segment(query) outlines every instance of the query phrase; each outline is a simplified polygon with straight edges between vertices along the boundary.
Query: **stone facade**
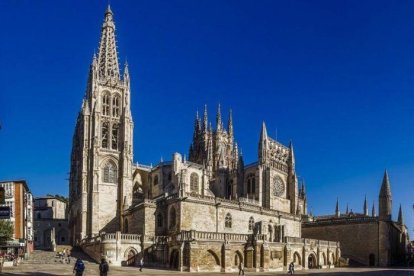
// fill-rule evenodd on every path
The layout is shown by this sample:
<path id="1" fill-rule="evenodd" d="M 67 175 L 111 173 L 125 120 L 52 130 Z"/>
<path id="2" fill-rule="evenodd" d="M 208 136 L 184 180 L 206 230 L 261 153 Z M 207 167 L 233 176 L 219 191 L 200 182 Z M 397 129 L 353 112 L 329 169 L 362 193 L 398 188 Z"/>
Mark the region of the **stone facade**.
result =
<path id="1" fill-rule="evenodd" d="M 34 243 L 36 249 L 40 249 L 55 250 L 56 245 L 70 245 L 67 212 L 67 203 L 59 197 L 46 196 L 48 197 L 37 197 L 34 201 L 34 226 L 35 230 Z"/>
<path id="2" fill-rule="evenodd" d="M 347 209 L 346 214 L 341 214 L 339 210 L 339 203 L 337 202 L 336 213 L 332 215 L 315 217 L 303 223 L 302 228 L 302 236 L 308 238 L 335 240 L 340 241 L 343 256 L 358 264 L 373 266 L 380 266 L 403 265 L 407 264 L 409 239 L 408 231 L 404 223 L 401 206 L 400 207 L 399 216 L 397 221 L 391 220 L 392 202 L 390 184 L 387 172 L 385 173 L 379 197 L 379 216 L 376 215 L 374 205 L 371 214 L 368 213 L 368 207 L 367 200 L 364 201 L 363 213 L 355 213 Z"/>
<path id="3" fill-rule="evenodd" d="M 76 126 L 73 141 L 70 181 L 70 227 L 72 243 L 81 246 L 85 252 L 97 260 L 104 256 L 114 265 L 134 264 L 142 257 L 146 264 L 185 271 L 235 271 L 240 262 L 244 262 L 248 271 L 267 271 L 286 270 L 289 262 L 296 262 L 296 269 L 333 266 L 341 255 L 338 242 L 305 239 L 301 239 L 301 220 L 307 217 L 307 201 L 304 183 L 299 184 L 296 174 L 293 145 L 286 146 L 268 136 L 265 124 L 263 123 L 258 144 L 258 161 L 245 166 L 235 139 L 232 114 L 229 114 L 227 128 L 224 127 L 219 106 L 216 116 L 216 129 L 211 128 L 206 106 L 202 120 L 196 115 L 193 137 L 188 160 L 179 153 L 174 153 L 171 161 L 161 162 L 154 167 L 132 163 L 132 119 L 130 109 L 129 73 L 126 66 L 122 80 L 119 72 L 114 34 L 115 28 L 112 11 L 108 8 L 105 15 L 98 57 L 93 58 L 86 94 Z"/>

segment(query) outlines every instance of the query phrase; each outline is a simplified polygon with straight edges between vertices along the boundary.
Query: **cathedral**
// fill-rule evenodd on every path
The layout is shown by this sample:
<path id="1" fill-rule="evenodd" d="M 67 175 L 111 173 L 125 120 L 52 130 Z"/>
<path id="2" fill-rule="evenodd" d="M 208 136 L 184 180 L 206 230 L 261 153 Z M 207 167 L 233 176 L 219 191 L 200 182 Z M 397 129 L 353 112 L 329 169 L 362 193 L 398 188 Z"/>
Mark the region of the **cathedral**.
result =
<path id="1" fill-rule="evenodd" d="M 298 270 L 319 267 L 334 267 L 341 255 L 339 242 L 301 238 L 301 220 L 307 217 L 307 199 L 304 183 L 298 183 L 295 167 L 295 157 L 292 143 L 285 146 L 269 136 L 264 122 L 258 137 L 258 161 L 245 166 L 234 135 L 232 112 L 224 123 L 219 105 L 215 118 L 215 129 L 210 123 L 206 106 L 201 119 L 196 113 L 188 160 L 179 153 L 173 153 L 170 161 L 162 161 L 154 167 L 133 162 L 133 123 L 131 107 L 130 75 L 126 64 L 121 72 L 118 60 L 113 13 L 108 5 L 104 18 L 98 52 L 92 59 L 85 93 L 74 131 L 71 157 L 70 180 L 69 224 L 72 245 L 79 247 L 93 258 L 99 260 L 104 256 L 112 265 L 135 265 L 142 257 L 147 265 L 185 271 L 235 271 L 242 261 L 247 271 L 284 271 L 292 261 Z"/>

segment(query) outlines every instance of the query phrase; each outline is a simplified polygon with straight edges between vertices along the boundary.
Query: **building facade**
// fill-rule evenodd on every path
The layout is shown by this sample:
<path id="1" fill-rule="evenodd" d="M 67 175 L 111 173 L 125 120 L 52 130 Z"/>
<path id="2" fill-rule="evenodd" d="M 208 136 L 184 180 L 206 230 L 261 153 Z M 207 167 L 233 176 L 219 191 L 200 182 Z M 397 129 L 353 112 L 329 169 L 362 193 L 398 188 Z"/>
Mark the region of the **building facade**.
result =
<path id="1" fill-rule="evenodd" d="M 33 250 L 33 198 L 31 193 L 25 180 L 14 180 L 10 181 L 0 181 L 0 188 L 4 193 L 5 198 L 4 203 L 0 203 L 0 207 L 5 207 L 9 210 L 10 216 L 9 221 L 12 222 L 14 230 L 13 238 L 14 240 L 3 246 L 5 247 L 15 248 L 16 254 L 18 249 L 24 250 L 19 254 L 25 253 L 30 254 Z"/>
<path id="2" fill-rule="evenodd" d="M 126 65 L 122 75 L 118 63 L 115 39 L 115 27 L 112 10 L 108 7 L 105 13 L 98 56 L 93 57 L 84 100 L 76 123 L 71 157 L 69 223 L 72 244 L 81 246 L 85 252 L 98 260 L 104 255 L 112 264 L 133 264 L 142 256 L 147 264 L 186 271 L 235 271 L 240 262 L 244 262 L 248 271 L 273 271 L 287 269 L 289 262 L 295 262 L 298 269 L 305 268 L 334 266 L 340 256 L 339 244 L 335 241 L 314 240 L 301 238 L 301 219 L 307 216 L 307 201 L 304 183 L 299 186 L 295 168 L 295 158 L 292 144 L 285 146 L 269 136 L 263 123 L 258 144 L 258 161 L 245 166 L 234 135 L 232 112 L 225 128 L 219 106 L 216 116 L 216 126 L 214 130 L 209 121 L 206 107 L 202 119 L 196 114 L 194 126 L 193 140 L 190 146 L 188 161 L 180 153 L 174 153 L 171 161 L 161 162 L 153 167 L 133 163 L 133 122 L 130 109 L 131 97 L 129 72 Z"/>
<path id="3" fill-rule="evenodd" d="M 409 258 L 408 247 L 409 249 L 409 237 L 407 228 L 404 223 L 403 215 L 401 205 L 397 221 L 393 220 L 391 216 L 392 210 L 392 199 L 391 188 L 388 173 L 385 172 L 379 195 L 379 212 L 377 216 L 374 203 L 370 214 L 368 207 L 367 199 L 365 198 L 362 213 L 356 213 L 347 209 L 345 214 L 341 214 L 338 200 L 336 207 L 335 214 L 331 215 L 315 217 L 302 223 L 302 236 L 307 238 L 322 239 L 331 239 L 340 241 L 341 244 L 342 256 L 348 258 L 353 262 L 360 265 L 379 266 L 406 265 Z"/>
<path id="4" fill-rule="evenodd" d="M 57 245 L 66 245 L 70 244 L 69 239 L 69 235 L 67 211 L 67 202 L 61 198 L 52 196 L 47 196 L 45 197 L 37 197 L 34 201 L 34 227 L 35 231 L 34 240 L 34 245 L 36 249 L 40 249 L 55 250 Z"/>

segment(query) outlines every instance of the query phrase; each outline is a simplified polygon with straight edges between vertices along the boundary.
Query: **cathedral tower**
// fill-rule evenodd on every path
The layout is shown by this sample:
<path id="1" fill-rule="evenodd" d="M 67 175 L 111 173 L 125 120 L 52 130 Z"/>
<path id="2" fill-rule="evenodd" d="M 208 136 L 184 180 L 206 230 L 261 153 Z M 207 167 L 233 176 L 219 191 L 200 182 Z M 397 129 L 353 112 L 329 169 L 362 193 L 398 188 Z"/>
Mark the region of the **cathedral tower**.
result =
<path id="1" fill-rule="evenodd" d="M 102 231 L 116 231 L 122 229 L 121 212 L 131 204 L 132 196 L 133 124 L 130 107 L 130 80 L 128 67 L 126 64 L 121 78 L 115 36 L 115 27 L 112 11 L 108 5 L 101 31 L 98 56 L 94 56 L 90 68 L 87 86 L 81 109 L 78 116 L 73 139 L 70 178 L 70 209 L 69 220 L 72 244 L 87 236 L 93 236 Z"/>

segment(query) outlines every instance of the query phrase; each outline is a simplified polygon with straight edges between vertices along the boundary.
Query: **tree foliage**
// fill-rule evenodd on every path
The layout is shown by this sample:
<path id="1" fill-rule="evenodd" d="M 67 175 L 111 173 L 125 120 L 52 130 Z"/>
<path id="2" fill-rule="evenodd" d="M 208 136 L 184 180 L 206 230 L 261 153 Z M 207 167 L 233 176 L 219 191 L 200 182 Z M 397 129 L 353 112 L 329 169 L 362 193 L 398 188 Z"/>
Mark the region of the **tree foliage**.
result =
<path id="1" fill-rule="evenodd" d="M 0 242 L 4 242 L 12 239 L 13 237 L 14 230 L 13 225 L 10 221 L 2 219 L 0 219 Z"/>

